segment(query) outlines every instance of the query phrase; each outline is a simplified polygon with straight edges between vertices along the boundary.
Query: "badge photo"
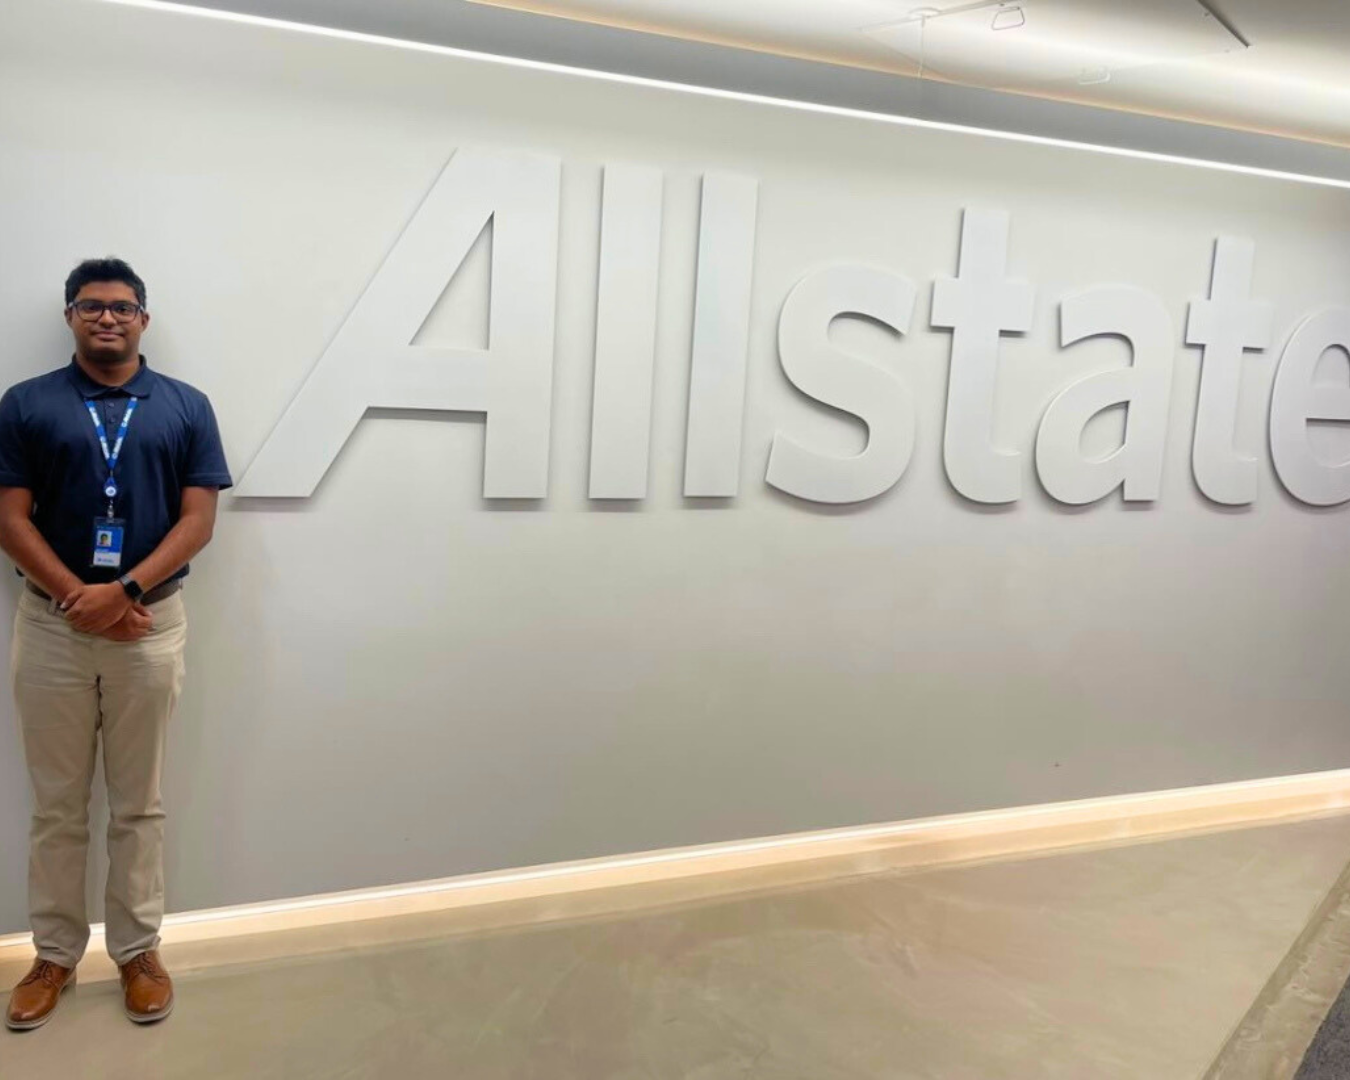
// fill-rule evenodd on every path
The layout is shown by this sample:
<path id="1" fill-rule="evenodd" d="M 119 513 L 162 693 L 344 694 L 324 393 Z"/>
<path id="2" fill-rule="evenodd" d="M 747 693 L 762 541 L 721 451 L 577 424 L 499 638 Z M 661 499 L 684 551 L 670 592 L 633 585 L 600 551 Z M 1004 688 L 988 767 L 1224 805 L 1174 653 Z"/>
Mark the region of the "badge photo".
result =
<path id="1" fill-rule="evenodd" d="M 92 566 L 117 569 L 121 567 L 125 527 L 125 522 L 120 519 L 110 518 L 98 518 L 94 524 L 94 540 Z"/>

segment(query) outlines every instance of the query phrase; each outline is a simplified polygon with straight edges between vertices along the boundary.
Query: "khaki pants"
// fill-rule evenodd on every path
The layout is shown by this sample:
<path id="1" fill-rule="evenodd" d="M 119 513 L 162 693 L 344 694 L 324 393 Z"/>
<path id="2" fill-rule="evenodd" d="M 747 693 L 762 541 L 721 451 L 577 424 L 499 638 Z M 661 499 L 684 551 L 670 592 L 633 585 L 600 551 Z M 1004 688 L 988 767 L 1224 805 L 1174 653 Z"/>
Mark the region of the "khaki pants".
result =
<path id="1" fill-rule="evenodd" d="M 34 798 L 29 865 L 30 922 L 39 957 L 73 969 L 83 955 L 90 935 L 85 903 L 90 793 L 100 730 L 109 807 L 106 942 L 110 956 L 119 965 L 158 945 L 164 902 L 162 855 L 164 822 L 160 786 L 167 729 L 183 683 L 186 618 L 181 591 L 152 606 L 153 630 L 139 642 L 119 643 L 74 631 L 52 604 L 25 590 L 19 603 L 13 640 L 12 667 L 14 694 Z"/>

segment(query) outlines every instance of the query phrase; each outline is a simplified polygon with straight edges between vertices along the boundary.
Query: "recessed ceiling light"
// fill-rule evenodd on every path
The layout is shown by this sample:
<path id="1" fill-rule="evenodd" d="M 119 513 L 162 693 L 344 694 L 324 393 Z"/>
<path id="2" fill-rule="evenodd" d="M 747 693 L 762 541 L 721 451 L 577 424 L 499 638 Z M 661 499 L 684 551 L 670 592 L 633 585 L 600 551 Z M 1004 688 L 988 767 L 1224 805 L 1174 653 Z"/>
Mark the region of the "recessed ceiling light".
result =
<path id="1" fill-rule="evenodd" d="M 938 15 L 921 20 L 911 15 L 892 23 L 862 28 L 870 36 L 949 81 L 1005 90 L 1038 92 L 1084 84 L 1083 74 L 1106 69 L 1114 80 L 1120 72 L 1214 55 L 1240 47 L 1240 42 L 1193 0 L 1132 0 L 1126 5 L 1117 0 L 1005 0 L 944 6 Z"/>
<path id="2" fill-rule="evenodd" d="M 1026 24 L 1026 17 L 1023 8 L 1017 4 L 1001 6 L 994 14 L 991 25 L 992 30 L 997 31 L 1020 28 Z"/>

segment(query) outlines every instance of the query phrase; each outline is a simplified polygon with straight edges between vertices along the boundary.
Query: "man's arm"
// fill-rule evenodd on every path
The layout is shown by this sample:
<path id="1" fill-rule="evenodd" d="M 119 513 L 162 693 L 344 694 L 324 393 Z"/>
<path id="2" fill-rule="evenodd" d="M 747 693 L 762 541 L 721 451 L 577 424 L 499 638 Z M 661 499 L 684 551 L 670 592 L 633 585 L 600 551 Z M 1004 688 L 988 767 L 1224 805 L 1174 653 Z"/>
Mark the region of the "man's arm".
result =
<path id="1" fill-rule="evenodd" d="M 79 578 L 66 567 L 31 521 L 32 493 L 26 488 L 0 487 L 0 547 L 15 562 L 28 578 L 50 595 L 66 603 L 85 587 Z M 143 605 L 135 604 L 116 622 L 104 629 L 104 635 L 120 641 L 135 641 L 149 632 L 151 622 L 149 612 Z"/>
<path id="2" fill-rule="evenodd" d="M 147 592 L 166 580 L 204 549 L 213 536 L 219 492 L 213 488 L 189 487 L 184 489 L 179 520 L 152 553 L 127 574 Z M 133 605 L 119 582 L 101 585 L 83 585 L 66 597 L 67 617 L 75 629 L 90 633 L 101 633 L 121 620 Z"/>
<path id="3" fill-rule="evenodd" d="M 27 578 L 52 596 L 64 602 L 84 584 L 67 568 L 32 522 L 33 496 L 29 489 L 20 487 L 0 487 L 0 547 L 15 563 Z"/>
<path id="4" fill-rule="evenodd" d="M 188 487 L 183 490 L 179 520 L 154 551 L 128 574 L 145 590 L 149 591 L 166 580 L 188 563 L 208 545 L 212 538 L 216 519 L 219 492 L 216 488 Z"/>

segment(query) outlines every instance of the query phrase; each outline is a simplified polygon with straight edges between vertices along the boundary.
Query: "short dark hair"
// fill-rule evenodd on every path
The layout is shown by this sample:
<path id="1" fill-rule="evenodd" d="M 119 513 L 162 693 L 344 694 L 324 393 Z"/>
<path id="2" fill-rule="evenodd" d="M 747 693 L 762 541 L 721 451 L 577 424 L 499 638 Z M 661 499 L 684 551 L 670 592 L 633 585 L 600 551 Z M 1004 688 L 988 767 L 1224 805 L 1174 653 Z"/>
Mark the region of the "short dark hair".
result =
<path id="1" fill-rule="evenodd" d="M 98 259 L 89 259 L 82 262 L 70 273 L 65 283 L 65 305 L 73 303 L 79 292 L 85 285 L 98 282 L 122 282 L 132 288 L 142 309 L 146 306 L 146 290 L 144 282 L 124 260 L 113 257 Z"/>

